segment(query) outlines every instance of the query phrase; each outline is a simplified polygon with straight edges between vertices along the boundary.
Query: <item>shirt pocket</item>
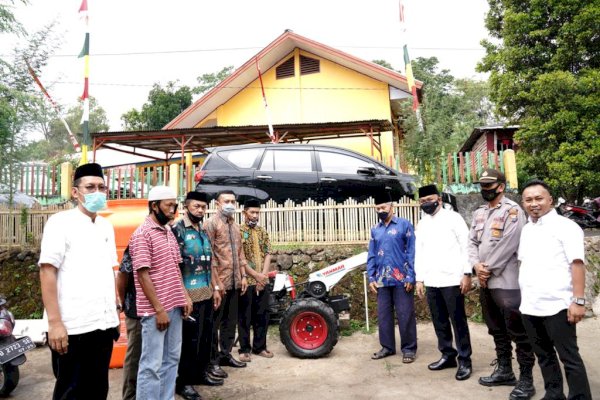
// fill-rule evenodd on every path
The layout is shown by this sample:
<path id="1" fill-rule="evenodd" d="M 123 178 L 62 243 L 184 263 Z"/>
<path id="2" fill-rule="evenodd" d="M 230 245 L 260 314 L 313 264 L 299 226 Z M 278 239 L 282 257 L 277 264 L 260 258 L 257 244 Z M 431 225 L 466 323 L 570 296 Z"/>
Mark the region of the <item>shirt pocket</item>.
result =
<path id="1" fill-rule="evenodd" d="M 484 226 L 484 222 L 482 222 L 476 224 L 474 229 L 475 231 L 477 241 L 480 242 L 482 241 L 483 232 Z"/>

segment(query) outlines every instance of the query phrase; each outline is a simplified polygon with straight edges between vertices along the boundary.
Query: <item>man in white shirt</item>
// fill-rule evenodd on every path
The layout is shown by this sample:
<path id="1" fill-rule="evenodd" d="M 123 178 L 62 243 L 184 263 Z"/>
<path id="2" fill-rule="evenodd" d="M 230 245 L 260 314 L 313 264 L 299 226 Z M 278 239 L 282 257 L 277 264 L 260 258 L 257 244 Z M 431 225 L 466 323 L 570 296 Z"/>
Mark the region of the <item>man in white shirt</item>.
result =
<path id="1" fill-rule="evenodd" d="M 113 266 L 118 266 L 113 227 L 110 222 L 97 214 L 106 205 L 106 188 L 101 166 L 97 164 L 85 164 L 75 170 L 72 195 L 78 202 L 77 208 L 60 212 L 50 217 L 44 228 L 39 264 L 43 303 L 48 315 L 48 342 L 51 349 L 53 371 L 56 378 L 53 399 L 106 399 L 108 392 L 108 370 L 114 341 L 118 338 L 118 317 Z"/>
<path id="2" fill-rule="evenodd" d="M 415 258 L 416 288 L 417 295 L 422 298 L 426 295 L 436 335 L 438 339 L 438 348 L 442 354 L 441 358 L 427 367 L 434 371 L 457 366 L 457 356 L 459 366 L 455 376 L 457 380 L 465 380 L 470 377 L 472 370 L 471 358 L 472 350 L 464 303 L 464 296 L 471 287 L 471 267 L 469 263 L 467 252 L 469 230 L 464 220 L 458 213 L 443 208 L 441 198 L 435 185 L 429 185 L 419 188 L 419 203 L 424 214 L 415 232 L 416 238 Z M 452 329 L 454 333 L 457 350 L 452 346 L 453 338 Z"/>
<path id="3" fill-rule="evenodd" d="M 585 316 L 585 276 L 583 232 L 576 223 L 558 214 L 553 207 L 553 201 L 548 185 L 538 179 L 525 184 L 522 195 L 523 206 L 529 215 L 529 221 L 522 230 L 518 257 L 520 261 L 519 283 L 522 297 L 520 307 L 526 331 L 529 336 L 543 376 L 545 389 L 545 400 L 565 399 L 563 391 L 563 380 L 557 354 L 563 364 L 569 390 L 568 399 L 588 400 L 592 398 L 585 367 L 577 346 L 576 325 Z"/>

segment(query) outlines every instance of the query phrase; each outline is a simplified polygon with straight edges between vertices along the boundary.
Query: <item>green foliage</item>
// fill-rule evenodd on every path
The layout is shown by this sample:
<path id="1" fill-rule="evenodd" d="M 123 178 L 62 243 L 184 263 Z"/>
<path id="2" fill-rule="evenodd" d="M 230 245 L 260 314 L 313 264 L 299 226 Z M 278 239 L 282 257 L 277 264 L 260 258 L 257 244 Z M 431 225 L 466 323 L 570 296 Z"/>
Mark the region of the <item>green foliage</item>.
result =
<path id="1" fill-rule="evenodd" d="M 161 129 L 189 106 L 191 105 L 192 99 L 192 90 L 187 86 L 182 86 L 176 89 L 176 82 L 168 82 L 164 88 L 158 84 L 154 84 L 153 88 L 149 93 L 148 98 L 148 102 L 143 105 L 141 111 L 133 108 L 121 116 L 125 130 L 157 130 Z"/>
<path id="2" fill-rule="evenodd" d="M 411 62 L 415 78 L 423 82 L 423 99 L 420 110 L 422 130 L 416 116 L 408 102 L 404 104 L 403 115 L 408 115 L 401 125 L 405 133 L 405 151 L 408 161 L 414 167 L 424 183 L 435 181 L 437 163 L 440 158 L 448 153 L 457 151 L 475 127 L 485 125 L 496 121 L 493 111 L 493 107 L 488 98 L 488 87 L 486 82 L 464 79 L 456 79 L 445 69 L 439 70 L 437 57 L 419 58 Z"/>
<path id="3" fill-rule="evenodd" d="M 46 106 L 40 108 L 40 118 L 38 126 L 44 134 L 44 139 L 29 143 L 21 149 L 22 158 L 29 161 L 42 160 L 54 164 L 58 164 L 68 160 L 70 155 L 74 153 L 74 149 L 68 135 L 68 132 L 58 115 L 52 110 Z M 109 123 L 105 110 L 99 105 L 94 97 L 90 97 L 90 116 L 89 122 L 90 132 L 99 132 L 108 131 L 109 127 Z M 69 127 L 77 139 L 78 143 L 82 143 L 83 137 L 81 129 L 81 120 L 83 113 L 83 101 L 80 98 L 77 105 L 69 108 L 64 118 Z"/>
<path id="4" fill-rule="evenodd" d="M 600 1 L 558 0 L 543 1 L 489 0 L 490 9 L 485 23 L 495 41 L 482 41 L 487 53 L 478 67 L 481 71 L 490 72 L 491 97 L 498 105 L 498 112 L 511 121 L 522 126 L 516 137 L 519 142 L 518 163 L 525 173 L 545 180 L 563 196 L 571 200 L 580 199 L 585 195 L 596 196 L 600 190 L 600 123 L 598 119 L 600 104 L 598 89 L 600 61 L 600 38 L 597 33 L 600 19 Z"/>
<path id="5" fill-rule="evenodd" d="M 198 77 L 197 76 L 198 86 L 193 88 L 192 91 L 193 94 L 202 94 L 206 92 L 214 87 L 229 76 L 233 70 L 233 66 L 229 66 L 222 68 L 219 72 L 213 73 L 204 74 Z"/>

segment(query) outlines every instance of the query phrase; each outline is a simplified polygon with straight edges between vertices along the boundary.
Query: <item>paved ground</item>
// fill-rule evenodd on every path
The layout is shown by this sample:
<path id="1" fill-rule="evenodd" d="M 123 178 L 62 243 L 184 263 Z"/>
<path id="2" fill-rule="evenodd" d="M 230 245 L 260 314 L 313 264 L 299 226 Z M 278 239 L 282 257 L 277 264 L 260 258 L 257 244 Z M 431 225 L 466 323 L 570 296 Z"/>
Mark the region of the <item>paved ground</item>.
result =
<path id="1" fill-rule="evenodd" d="M 275 358 L 269 360 L 257 357 L 244 369 L 227 369 L 230 375 L 225 385 L 218 388 L 197 387 L 207 399 L 275 399 L 279 400 L 296 399 L 396 399 L 406 396 L 412 399 L 459 399 L 463 400 L 498 399 L 507 399 L 511 388 L 501 387 L 491 389 L 478 385 L 477 377 L 491 372 L 490 361 L 494 358 L 492 341 L 483 324 L 470 324 L 474 351 L 473 358 L 474 373 L 470 380 L 459 382 L 454 379 L 454 370 L 434 372 L 428 371 L 426 365 L 439 357 L 432 324 L 418 324 L 419 347 L 417 360 L 412 364 L 402 364 L 399 355 L 376 361 L 370 360 L 370 355 L 379 348 L 377 335 L 357 333 L 350 337 L 342 337 L 329 357 L 316 360 L 300 360 L 290 356 L 274 334 L 269 337 L 269 347 L 275 354 Z M 16 400 L 47 399 L 51 397 L 53 382 L 48 348 L 41 348 L 28 353 L 28 361 L 21 370 L 21 382 L 11 397 Z M 584 359 L 594 396 L 600 399 L 600 359 L 597 355 L 600 338 L 600 318 L 589 318 L 578 325 L 579 346 Z M 111 387 L 109 399 L 120 400 L 121 370 L 110 370 Z M 541 399 L 543 395 L 543 385 L 537 364 L 534 371 L 535 386 L 538 391 L 534 399 Z"/>

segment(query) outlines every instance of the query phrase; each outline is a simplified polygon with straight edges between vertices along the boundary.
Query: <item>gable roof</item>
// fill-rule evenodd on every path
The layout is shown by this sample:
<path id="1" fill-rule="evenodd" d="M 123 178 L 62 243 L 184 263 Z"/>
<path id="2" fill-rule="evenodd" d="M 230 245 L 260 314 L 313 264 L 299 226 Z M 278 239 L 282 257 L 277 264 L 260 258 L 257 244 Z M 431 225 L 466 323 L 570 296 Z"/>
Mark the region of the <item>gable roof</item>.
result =
<path id="1" fill-rule="evenodd" d="M 296 48 L 303 50 L 380 81 L 385 82 L 392 86 L 410 94 L 406 77 L 401 74 L 369 61 L 364 60 L 295 33 L 290 30 L 286 31 L 216 86 L 206 93 L 162 129 L 171 129 L 192 128 L 220 106 L 226 102 L 258 78 L 258 72 L 256 68 L 256 60 L 258 60 L 261 70 L 265 71 L 271 68 Z M 422 83 L 416 80 L 417 90 L 421 91 Z"/>
<path id="2" fill-rule="evenodd" d="M 515 132 L 521 127 L 518 125 L 507 125 L 497 124 L 493 125 L 478 127 L 474 128 L 471 134 L 463 144 L 459 150 L 459 152 L 465 152 L 470 151 L 473 147 L 475 143 L 484 133 L 497 131 L 500 132 Z"/>

